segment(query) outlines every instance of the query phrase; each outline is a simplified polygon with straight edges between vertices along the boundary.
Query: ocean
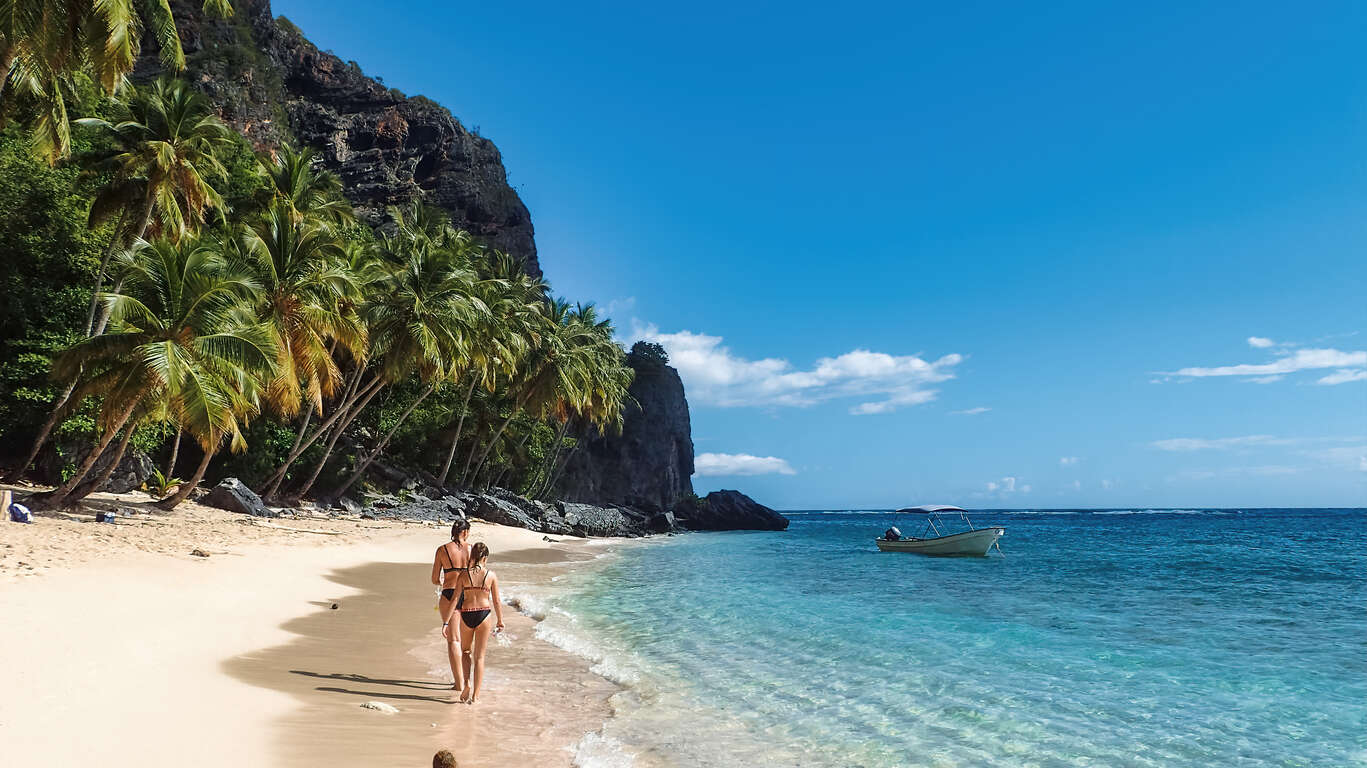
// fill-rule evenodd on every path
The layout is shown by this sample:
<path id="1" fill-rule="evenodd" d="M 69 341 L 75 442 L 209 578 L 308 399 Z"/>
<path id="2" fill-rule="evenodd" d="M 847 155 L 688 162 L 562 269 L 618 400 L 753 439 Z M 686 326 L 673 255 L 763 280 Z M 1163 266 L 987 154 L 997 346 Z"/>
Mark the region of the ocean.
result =
<path id="1" fill-rule="evenodd" d="M 788 532 L 695 534 L 625 543 L 592 565 L 563 575 L 552 587 L 517 596 L 525 608 L 542 617 L 537 636 L 591 660 L 596 672 L 620 684 L 611 721 L 576 745 L 575 764 L 590 768 L 641 766 L 889 767 L 896 766 L 1157 766 L 1367 766 L 1367 510 L 1279 509 L 973 511 L 974 525 L 1005 525 L 1004 558 L 939 558 L 878 552 L 872 540 L 893 522 L 915 536 L 918 526 L 911 516 L 850 512 L 789 512 Z"/>

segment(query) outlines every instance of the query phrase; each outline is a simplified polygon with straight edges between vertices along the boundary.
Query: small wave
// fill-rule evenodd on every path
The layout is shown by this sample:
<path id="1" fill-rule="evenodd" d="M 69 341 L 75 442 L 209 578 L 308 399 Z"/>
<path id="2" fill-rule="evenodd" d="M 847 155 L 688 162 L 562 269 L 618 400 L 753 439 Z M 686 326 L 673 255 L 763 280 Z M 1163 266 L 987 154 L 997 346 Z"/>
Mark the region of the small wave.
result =
<path id="1" fill-rule="evenodd" d="M 624 749 L 620 742 L 595 732 L 589 732 L 584 735 L 576 745 L 565 748 L 572 753 L 572 764 L 580 768 L 631 768 L 635 763 L 633 755 Z"/>
<path id="2" fill-rule="evenodd" d="M 567 627 L 557 626 L 550 622 L 543 621 L 536 626 L 535 633 L 536 637 L 560 649 L 588 660 L 592 665 L 589 669 L 594 673 L 619 685 L 630 686 L 639 682 L 639 675 L 620 659 L 605 651 L 596 643 L 584 634 Z"/>

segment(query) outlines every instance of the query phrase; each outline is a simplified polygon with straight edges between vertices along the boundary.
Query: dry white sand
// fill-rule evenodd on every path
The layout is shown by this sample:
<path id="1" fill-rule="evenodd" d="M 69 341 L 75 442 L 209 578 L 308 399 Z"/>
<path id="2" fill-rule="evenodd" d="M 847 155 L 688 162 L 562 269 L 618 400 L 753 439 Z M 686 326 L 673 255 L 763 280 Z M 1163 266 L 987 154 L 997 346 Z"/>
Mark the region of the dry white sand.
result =
<path id="1" fill-rule="evenodd" d="M 507 608 L 508 628 L 520 639 L 511 649 L 491 648 L 489 686 L 476 707 L 459 706 L 435 674 L 445 666 L 428 571 L 435 548 L 448 537 L 444 526 L 333 519 L 263 521 L 189 504 L 173 514 L 107 524 L 43 517 L 31 525 L 0 523 L 0 766 L 239 766 L 429 764 L 434 746 L 451 746 L 465 766 L 570 764 L 566 748 L 605 717 L 611 685 L 588 674 L 585 663 L 532 639 L 532 621 Z M 544 576 L 544 566 L 499 565 L 498 553 L 552 548 L 537 532 L 476 523 L 473 539 L 489 543 L 494 567 L 506 583 Z M 398 715 L 360 708 L 370 699 L 396 706 Z M 553 545 L 571 558 L 578 544 Z M 209 559 L 189 556 L 195 547 L 211 552 Z"/>

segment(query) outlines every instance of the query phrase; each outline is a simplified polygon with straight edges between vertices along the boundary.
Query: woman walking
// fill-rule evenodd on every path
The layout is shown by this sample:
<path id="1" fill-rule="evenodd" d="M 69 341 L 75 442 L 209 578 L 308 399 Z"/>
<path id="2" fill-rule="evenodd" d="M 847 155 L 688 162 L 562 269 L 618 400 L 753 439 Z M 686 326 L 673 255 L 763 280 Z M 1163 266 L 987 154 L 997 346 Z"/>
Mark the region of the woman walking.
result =
<path id="1" fill-rule="evenodd" d="M 468 540 L 470 527 L 468 521 L 462 518 L 452 523 L 451 540 L 437 549 L 434 559 L 431 578 L 432 583 L 441 588 L 438 610 L 443 624 L 442 632 L 447 645 L 449 663 L 454 681 L 451 690 L 461 690 L 463 682 L 471 674 L 468 666 L 462 667 L 458 632 L 450 630 L 449 625 L 460 602 L 455 586 L 460 576 L 468 567 L 470 555 Z"/>
<path id="2" fill-rule="evenodd" d="M 462 703 L 475 704 L 484 676 L 484 657 L 490 635 L 504 628 L 497 578 L 493 572 L 487 569 L 488 547 L 481 542 L 472 546 L 468 562 L 469 567 L 457 577 L 457 589 L 461 591 L 460 622 L 459 630 L 464 657 L 464 668 L 471 670 L 461 697 Z M 492 627 L 488 619 L 491 612 L 495 614 L 496 622 Z"/>

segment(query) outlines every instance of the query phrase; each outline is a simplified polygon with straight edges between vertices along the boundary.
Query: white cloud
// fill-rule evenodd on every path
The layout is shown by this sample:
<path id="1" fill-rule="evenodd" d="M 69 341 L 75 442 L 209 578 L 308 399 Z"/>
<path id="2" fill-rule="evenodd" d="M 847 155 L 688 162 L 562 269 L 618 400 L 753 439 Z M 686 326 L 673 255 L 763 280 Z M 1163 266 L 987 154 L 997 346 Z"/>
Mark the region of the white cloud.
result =
<path id="1" fill-rule="evenodd" d="M 1078 464 L 1079 458 L 1074 456 L 1067 456 L 1059 458 L 1059 464 L 1064 467 Z"/>
<path id="2" fill-rule="evenodd" d="M 797 370 L 789 361 L 779 358 L 748 359 L 734 354 L 719 337 L 684 330 L 674 333 L 662 333 L 653 325 L 637 329 L 636 336 L 665 346 L 673 366 L 679 370 L 691 402 L 722 407 L 771 406 L 804 407 L 839 398 L 867 399 L 849 409 L 855 415 L 887 413 L 901 407 L 925 403 L 934 399 L 939 391 L 928 386 L 954 378 L 953 368 L 965 358 L 958 354 L 948 354 L 930 362 L 916 355 L 899 356 L 859 349 L 833 357 L 821 357 L 810 370 Z"/>
<path id="3" fill-rule="evenodd" d="M 1195 438 L 1176 438 L 1154 441 L 1149 446 L 1162 450 L 1173 452 L 1188 452 L 1204 450 L 1225 450 L 1255 446 L 1276 445 L 1284 445 L 1296 442 L 1295 440 L 1278 438 L 1268 435 L 1251 435 L 1247 436 L 1209 439 Z"/>
<path id="4" fill-rule="evenodd" d="M 1103 479 L 1101 482 L 1101 487 L 1106 490 L 1111 489 L 1113 485 L 1113 481 L 1108 479 Z"/>
<path id="5" fill-rule="evenodd" d="M 1324 448 L 1308 449 L 1297 452 L 1322 463 L 1341 468 L 1352 469 L 1360 471 L 1367 471 L 1367 442 L 1362 438 L 1346 438 L 1344 442 L 1351 442 L 1356 444 L 1343 445 Z"/>
<path id="6" fill-rule="evenodd" d="M 1361 369 L 1356 370 L 1350 369 L 1341 369 L 1332 374 L 1326 376 L 1319 379 L 1316 383 L 1320 385 L 1334 385 L 1357 381 L 1367 381 L 1367 370 Z"/>
<path id="7" fill-rule="evenodd" d="M 1247 338 L 1247 342 L 1251 347 L 1258 348 L 1267 348 L 1276 346 L 1276 342 L 1269 338 L 1252 336 Z"/>
<path id="8" fill-rule="evenodd" d="M 793 475 L 797 474 L 785 459 L 774 457 L 761 457 L 745 454 L 702 453 L 695 458 L 695 476 L 747 476 L 771 474 Z"/>
<path id="9" fill-rule="evenodd" d="M 978 415 L 990 411 L 991 407 L 975 407 L 969 409 L 953 411 L 950 412 L 951 415 L 965 415 L 969 416 Z"/>
<path id="10" fill-rule="evenodd" d="M 1259 377 L 1256 377 L 1246 380 L 1252 383 L 1265 384 L 1275 383 L 1284 379 L 1285 375 L 1278 374 L 1280 375 L 1275 375 Z"/>
<path id="11" fill-rule="evenodd" d="M 1181 377 L 1265 376 L 1282 375 L 1300 371 L 1333 368 L 1356 368 L 1367 367 L 1367 351 L 1342 351 L 1335 349 L 1296 349 L 1278 351 L 1276 359 L 1269 363 L 1232 365 L 1211 367 L 1188 367 L 1166 374 Z"/>

